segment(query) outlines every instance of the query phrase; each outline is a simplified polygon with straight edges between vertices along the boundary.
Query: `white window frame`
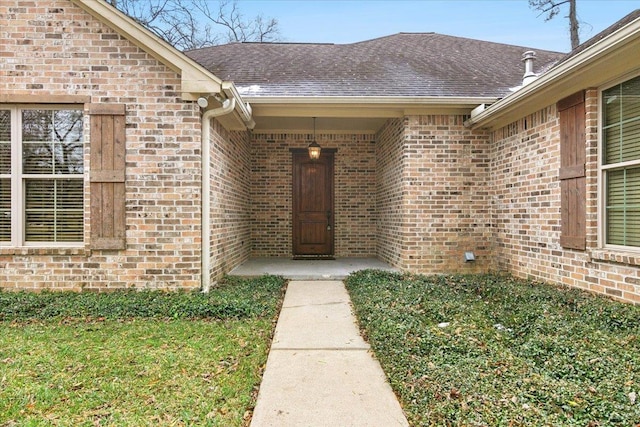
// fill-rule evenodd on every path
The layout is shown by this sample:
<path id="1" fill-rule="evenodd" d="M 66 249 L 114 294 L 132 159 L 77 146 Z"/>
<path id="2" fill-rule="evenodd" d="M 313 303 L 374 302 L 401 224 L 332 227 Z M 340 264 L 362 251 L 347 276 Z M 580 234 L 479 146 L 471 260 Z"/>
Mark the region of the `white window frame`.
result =
<path id="1" fill-rule="evenodd" d="M 62 178 L 81 179 L 83 183 L 83 190 L 82 211 L 84 216 L 85 205 L 84 174 L 46 174 L 42 175 L 32 174 L 23 174 L 22 169 L 22 111 L 27 110 L 76 110 L 83 111 L 83 105 L 73 104 L 1 104 L 0 110 L 10 110 L 11 136 L 11 172 L 10 176 L 11 182 L 11 241 L 0 241 L 0 248 L 12 247 L 17 248 L 23 247 L 36 248 L 75 248 L 84 246 L 85 227 L 83 223 L 82 238 L 78 241 L 59 242 L 43 241 L 27 241 L 25 233 L 26 214 L 24 189 L 26 179 L 58 179 Z M 84 134 L 84 122 L 86 117 L 83 113 L 83 136 Z"/>
<path id="2" fill-rule="evenodd" d="M 619 252 L 628 252 L 640 254 L 640 247 L 608 244 L 606 239 L 607 233 L 607 216 L 606 212 L 607 190 L 607 171 L 621 169 L 630 166 L 640 166 L 640 159 L 612 164 L 604 164 L 604 138 L 603 133 L 604 123 L 603 92 L 613 87 L 635 78 L 640 77 L 640 73 L 636 72 L 624 76 L 608 83 L 598 89 L 598 190 L 598 246 L 604 249 Z"/>

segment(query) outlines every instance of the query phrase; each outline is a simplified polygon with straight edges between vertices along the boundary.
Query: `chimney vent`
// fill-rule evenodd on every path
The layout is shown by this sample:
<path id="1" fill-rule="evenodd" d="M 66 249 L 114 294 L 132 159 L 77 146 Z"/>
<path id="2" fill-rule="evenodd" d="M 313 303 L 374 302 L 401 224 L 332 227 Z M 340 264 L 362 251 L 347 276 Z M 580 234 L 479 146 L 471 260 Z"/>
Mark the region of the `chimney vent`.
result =
<path id="1" fill-rule="evenodd" d="M 537 77 L 533 70 L 533 63 L 536 58 L 536 53 L 533 51 L 526 51 L 523 55 L 523 61 L 525 65 L 525 72 L 523 78 L 522 85 L 524 86 L 534 81 Z"/>

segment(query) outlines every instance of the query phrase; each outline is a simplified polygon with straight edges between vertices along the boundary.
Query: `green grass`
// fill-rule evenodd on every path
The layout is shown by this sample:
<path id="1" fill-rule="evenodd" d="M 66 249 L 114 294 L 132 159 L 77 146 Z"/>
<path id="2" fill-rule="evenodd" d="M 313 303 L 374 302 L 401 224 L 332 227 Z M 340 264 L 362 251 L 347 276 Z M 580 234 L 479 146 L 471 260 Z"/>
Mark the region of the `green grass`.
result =
<path id="1" fill-rule="evenodd" d="M 361 326 L 401 402 L 412 426 L 635 426 L 640 424 L 640 307 L 616 302 L 573 289 L 558 288 L 504 276 L 411 276 L 373 271 L 352 274 L 346 281 Z"/>
<path id="2" fill-rule="evenodd" d="M 209 293 L 117 292 L 106 294 L 0 293 L 0 345 L 0 426 L 240 426 L 246 424 L 255 401 L 255 395 L 268 352 L 273 327 L 284 289 L 284 280 L 269 276 L 254 280 L 230 280 Z"/>

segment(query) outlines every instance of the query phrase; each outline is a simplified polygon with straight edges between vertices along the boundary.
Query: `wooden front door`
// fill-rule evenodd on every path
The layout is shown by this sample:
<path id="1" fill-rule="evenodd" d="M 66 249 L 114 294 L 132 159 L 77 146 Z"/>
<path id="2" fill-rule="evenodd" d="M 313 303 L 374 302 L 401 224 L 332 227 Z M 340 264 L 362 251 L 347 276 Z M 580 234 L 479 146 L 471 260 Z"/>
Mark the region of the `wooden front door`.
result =
<path id="1" fill-rule="evenodd" d="M 323 149 L 319 160 L 311 160 L 306 149 L 301 150 L 292 150 L 293 156 L 293 193 L 292 197 L 293 211 L 293 257 L 329 257 L 333 255 L 334 249 L 334 150 Z"/>

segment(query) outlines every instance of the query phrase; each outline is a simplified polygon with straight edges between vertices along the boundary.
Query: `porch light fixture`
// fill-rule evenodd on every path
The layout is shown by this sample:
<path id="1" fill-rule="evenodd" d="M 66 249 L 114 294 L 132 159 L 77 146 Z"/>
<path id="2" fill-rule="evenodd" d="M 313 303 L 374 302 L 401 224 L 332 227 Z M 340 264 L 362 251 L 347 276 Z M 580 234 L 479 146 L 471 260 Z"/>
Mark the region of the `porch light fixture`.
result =
<path id="1" fill-rule="evenodd" d="M 315 160 L 319 159 L 321 152 L 321 147 L 316 141 L 316 132 L 315 123 L 316 117 L 313 117 L 313 140 L 309 145 L 308 147 L 308 151 L 310 159 Z"/>

